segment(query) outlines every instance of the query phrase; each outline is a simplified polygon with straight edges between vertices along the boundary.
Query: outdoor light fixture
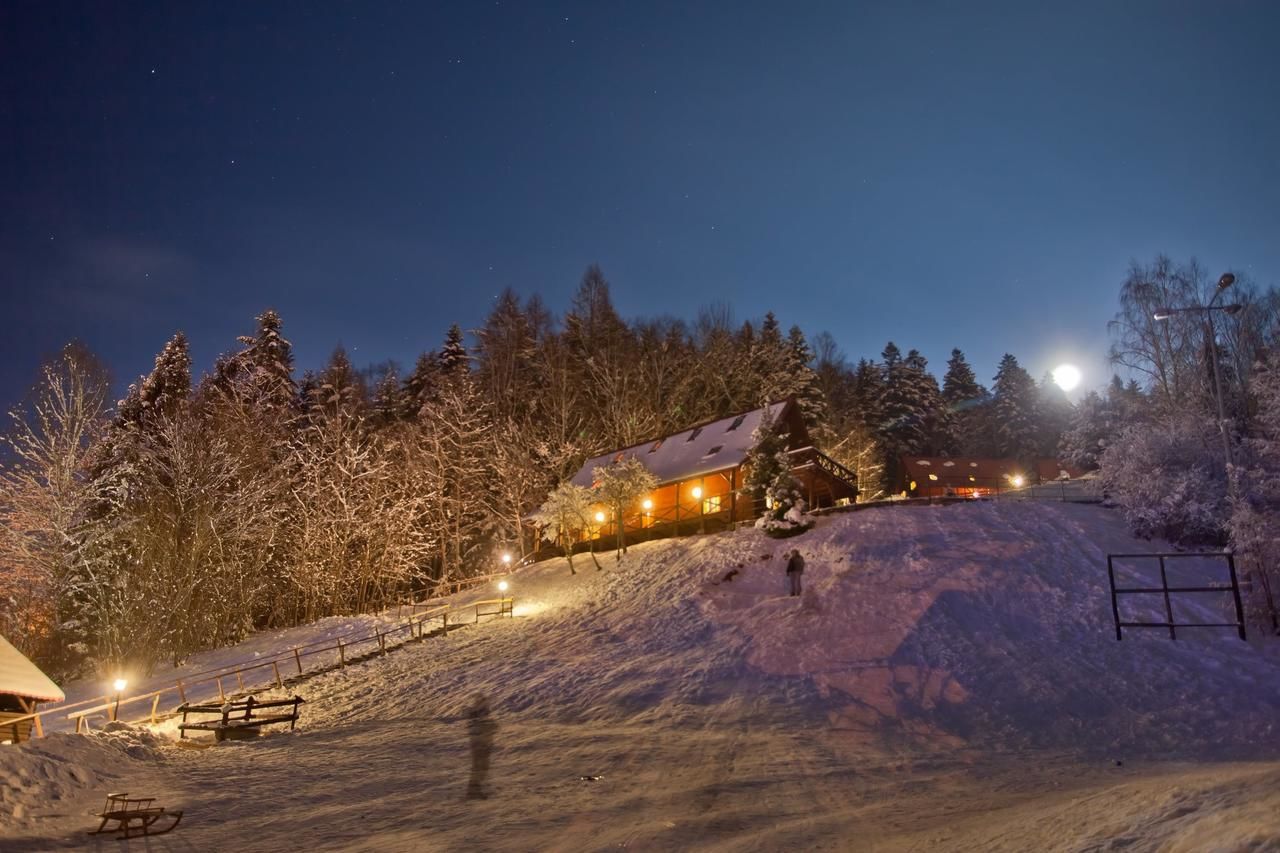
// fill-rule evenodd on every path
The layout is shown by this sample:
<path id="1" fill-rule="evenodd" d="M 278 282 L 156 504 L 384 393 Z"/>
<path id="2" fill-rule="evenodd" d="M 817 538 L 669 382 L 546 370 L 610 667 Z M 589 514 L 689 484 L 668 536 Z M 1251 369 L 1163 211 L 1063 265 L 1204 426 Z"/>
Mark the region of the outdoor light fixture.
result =
<path id="1" fill-rule="evenodd" d="M 938 480 L 938 476 L 936 474 L 930 473 L 927 477 L 932 481 L 936 481 Z"/>
<path id="2" fill-rule="evenodd" d="M 123 678 L 118 678 L 113 681 L 113 686 L 115 690 L 115 702 L 111 717 L 112 722 L 118 720 L 119 716 L 119 707 L 121 698 L 121 694 L 127 685 L 127 681 Z"/>
<path id="3" fill-rule="evenodd" d="M 702 489 L 695 486 L 692 490 L 692 494 L 695 499 L 701 498 L 702 494 Z"/>
<path id="4" fill-rule="evenodd" d="M 647 511 L 652 509 L 653 504 L 651 499 L 645 499 L 642 503 L 642 508 Z"/>
<path id="5" fill-rule="evenodd" d="M 505 580 L 503 580 L 498 583 L 498 588 L 500 592 L 505 592 L 508 590 L 509 586 L 508 582 Z"/>
<path id="6" fill-rule="evenodd" d="M 1217 337 L 1212 312 L 1217 310 L 1233 316 L 1244 308 L 1241 304 L 1219 305 L 1215 304 L 1220 296 L 1236 282 L 1234 274 L 1227 272 L 1220 277 L 1213 295 L 1207 305 L 1193 305 L 1185 307 L 1165 307 L 1157 308 L 1153 315 L 1153 319 L 1158 321 L 1168 319 L 1174 315 L 1202 312 L 1205 324 L 1205 349 L 1210 350 L 1216 348 Z M 1215 398 L 1217 403 L 1219 427 L 1222 438 L 1228 476 L 1228 491 L 1234 492 L 1234 481 L 1229 474 L 1234 461 L 1230 438 L 1229 436 L 1221 386 L 1218 358 L 1215 354 L 1211 359 Z"/>
<path id="7" fill-rule="evenodd" d="M 501 558 L 503 563 L 509 565 L 512 560 L 512 555 L 509 553 L 504 553 Z"/>
<path id="8" fill-rule="evenodd" d="M 605 521 L 606 517 L 603 511 L 596 512 L 594 517 L 596 522 L 601 523 Z"/>
<path id="9" fill-rule="evenodd" d="M 1022 475 L 1014 475 L 1011 479 L 1011 483 L 1015 488 L 1019 488 L 1023 486 L 1025 481 Z"/>

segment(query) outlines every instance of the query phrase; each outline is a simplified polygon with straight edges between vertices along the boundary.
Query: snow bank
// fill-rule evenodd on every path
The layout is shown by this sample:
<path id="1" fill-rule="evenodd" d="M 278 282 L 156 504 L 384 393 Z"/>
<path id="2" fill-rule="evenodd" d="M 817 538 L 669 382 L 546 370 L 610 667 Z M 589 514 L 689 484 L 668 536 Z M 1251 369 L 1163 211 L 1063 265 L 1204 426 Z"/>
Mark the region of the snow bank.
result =
<path id="1" fill-rule="evenodd" d="M 45 738 L 0 748 L 0 830 L 10 831 L 30 826 L 43 816 L 55 814 L 60 817 L 69 812 L 86 816 L 92 806 L 100 806 L 106 792 L 118 790 L 113 785 L 145 766 L 162 762 L 169 742 L 146 729 L 110 722 L 105 729 L 85 735 L 54 733 Z"/>

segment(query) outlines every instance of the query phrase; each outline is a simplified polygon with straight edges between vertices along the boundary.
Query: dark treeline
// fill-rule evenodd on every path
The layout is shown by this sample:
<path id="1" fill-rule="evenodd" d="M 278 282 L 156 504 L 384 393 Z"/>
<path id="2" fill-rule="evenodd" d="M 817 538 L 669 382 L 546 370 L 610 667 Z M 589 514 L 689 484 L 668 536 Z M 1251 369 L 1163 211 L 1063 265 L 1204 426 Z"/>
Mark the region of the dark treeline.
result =
<path id="1" fill-rule="evenodd" d="M 154 370 L 111 407 L 108 376 L 91 354 L 73 345 L 48 364 L 29 404 L 14 413 L 0 488 L 0 632 L 55 670 L 148 668 L 160 659 L 181 660 L 195 650 L 238 640 L 250 631 L 376 608 L 449 578 L 492 571 L 502 550 L 523 553 L 533 546 L 524 520 L 588 455 L 630 445 L 794 394 L 820 448 L 858 473 L 865 500 L 884 494 L 900 453 L 1017 457 L 1054 456 L 1069 425 L 1067 449 L 1078 464 L 1106 469 L 1106 451 L 1139 416 L 1114 417 L 1115 406 L 1146 412 L 1161 386 L 1124 385 L 1075 409 L 1047 378 L 1037 384 L 1011 354 L 1001 359 L 988 390 L 956 349 L 939 384 L 920 352 L 886 344 L 878 360 L 849 363 L 826 332 L 809 341 L 798 326 L 784 332 L 774 315 L 738 325 L 725 305 L 705 310 L 691 323 L 669 318 L 626 322 L 616 313 L 601 270 L 589 268 L 564 318 L 556 320 L 537 299 L 502 293 L 469 348 L 458 326 L 404 373 L 393 363 L 358 370 L 340 348 L 323 369 L 298 377 L 280 317 L 272 311 L 198 382 L 193 382 L 186 340 L 179 332 L 158 354 Z M 1203 401 L 1203 386 L 1163 363 L 1159 369 L 1179 375 L 1176 393 Z M 1235 388 L 1247 374 L 1248 360 L 1231 366 Z M 1257 404 L 1238 404 L 1242 424 Z"/>

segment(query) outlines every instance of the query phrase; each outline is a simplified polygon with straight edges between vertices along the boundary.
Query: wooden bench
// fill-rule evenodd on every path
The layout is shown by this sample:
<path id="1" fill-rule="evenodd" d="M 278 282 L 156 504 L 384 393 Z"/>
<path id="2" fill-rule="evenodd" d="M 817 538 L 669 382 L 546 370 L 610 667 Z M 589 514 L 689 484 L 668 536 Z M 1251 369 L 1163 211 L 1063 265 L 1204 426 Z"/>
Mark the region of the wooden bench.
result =
<path id="1" fill-rule="evenodd" d="M 183 722 L 179 725 L 180 737 L 185 738 L 187 730 L 213 731 L 218 742 L 230 737 L 256 732 L 261 726 L 288 722 L 292 731 L 299 716 L 299 707 L 305 700 L 296 695 L 290 699 L 269 701 L 258 701 L 252 696 L 242 700 L 203 704 L 185 703 L 176 708 L 183 716 Z M 188 715 L 216 715 L 216 719 L 188 722 Z M 272 710 L 289 708 L 288 712 Z M 269 713 L 263 714 L 264 708 Z"/>
<path id="2" fill-rule="evenodd" d="M 90 835 L 108 832 L 123 832 L 122 838 L 127 839 L 134 835 L 143 836 L 164 834 L 175 829 L 184 813 L 180 810 L 172 811 L 154 805 L 155 798 L 130 798 L 127 793 L 109 793 L 102 811 L 93 815 L 102 819 L 98 829 L 88 831 Z M 170 823 L 159 829 L 151 828 L 163 819 L 171 819 Z M 108 828 L 109 823 L 115 824 Z"/>

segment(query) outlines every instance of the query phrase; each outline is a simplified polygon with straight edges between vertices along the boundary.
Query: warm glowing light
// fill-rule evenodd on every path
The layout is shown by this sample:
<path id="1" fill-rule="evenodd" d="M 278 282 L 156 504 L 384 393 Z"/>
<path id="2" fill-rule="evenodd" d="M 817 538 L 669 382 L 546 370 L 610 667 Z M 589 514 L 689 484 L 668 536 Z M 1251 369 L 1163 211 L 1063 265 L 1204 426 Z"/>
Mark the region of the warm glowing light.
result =
<path id="1" fill-rule="evenodd" d="M 642 503 L 642 508 L 647 511 L 652 509 L 653 504 L 651 499 L 645 499 Z"/>
<path id="2" fill-rule="evenodd" d="M 507 581 L 503 580 L 498 583 L 498 587 L 499 591 L 504 592 L 508 591 L 509 585 Z"/>
<path id="3" fill-rule="evenodd" d="M 938 480 L 938 476 L 936 474 L 930 473 L 927 477 L 932 481 L 936 481 Z"/>
<path id="4" fill-rule="evenodd" d="M 512 555 L 509 553 L 504 553 L 501 559 L 504 564 L 510 564 L 512 560 Z"/>
<path id="5" fill-rule="evenodd" d="M 1070 391 L 1076 388 L 1079 384 L 1082 378 L 1081 371 L 1075 366 L 1070 364 L 1062 364 L 1052 370 L 1053 381 L 1065 391 Z"/>
<path id="6" fill-rule="evenodd" d="M 113 685 L 115 692 L 119 693 L 124 691 L 127 685 L 127 681 L 121 677 L 114 680 Z"/>
<path id="7" fill-rule="evenodd" d="M 699 487 L 694 487 L 692 490 L 692 496 L 696 499 L 701 498 L 702 494 L 702 489 Z"/>
<path id="8" fill-rule="evenodd" d="M 1014 475 L 1011 479 L 1012 485 L 1016 488 L 1021 488 L 1024 484 L 1025 481 L 1023 475 Z"/>
<path id="9" fill-rule="evenodd" d="M 596 512 L 594 517 L 596 522 L 601 523 L 605 521 L 606 517 L 603 511 Z"/>

